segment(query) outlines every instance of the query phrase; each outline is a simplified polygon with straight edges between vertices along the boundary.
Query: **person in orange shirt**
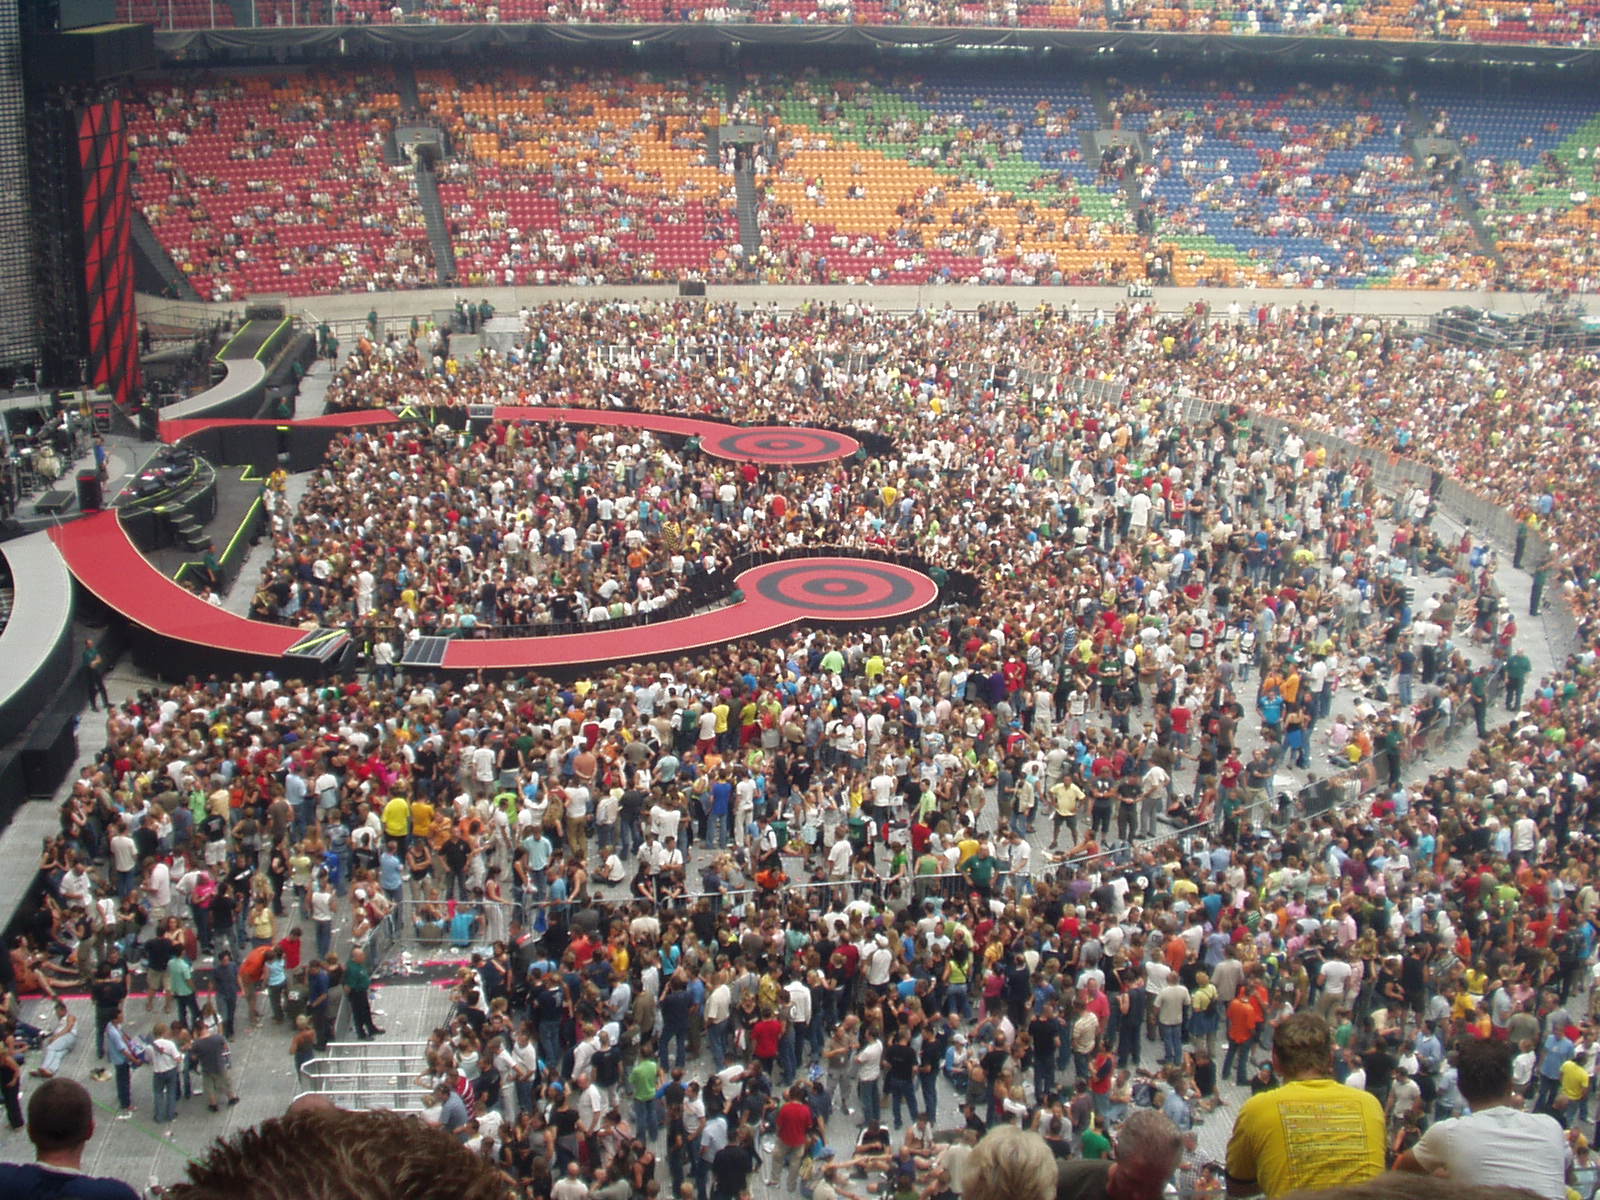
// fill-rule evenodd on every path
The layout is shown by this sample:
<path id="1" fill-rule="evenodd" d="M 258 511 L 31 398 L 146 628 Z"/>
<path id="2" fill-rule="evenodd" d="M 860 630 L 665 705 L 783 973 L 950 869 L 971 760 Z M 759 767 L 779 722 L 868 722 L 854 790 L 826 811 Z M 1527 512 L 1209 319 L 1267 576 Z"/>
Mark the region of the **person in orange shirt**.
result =
<path id="1" fill-rule="evenodd" d="M 1246 1086 L 1249 1068 L 1250 1050 L 1254 1042 L 1256 1031 L 1262 1020 L 1261 1011 L 1249 993 L 1242 988 L 1226 1008 L 1228 1046 L 1221 1073 L 1225 1078 L 1232 1066 L 1235 1072 L 1235 1080 L 1240 1087 Z"/>
<path id="2" fill-rule="evenodd" d="M 1188 946 L 1181 934 L 1175 933 L 1165 946 L 1165 959 L 1168 966 L 1175 974 L 1181 971 L 1188 958 Z"/>
<path id="3" fill-rule="evenodd" d="M 1290 664 L 1280 687 L 1280 691 L 1286 706 L 1291 708 L 1298 704 L 1301 681 L 1301 677 L 1297 666 Z"/>

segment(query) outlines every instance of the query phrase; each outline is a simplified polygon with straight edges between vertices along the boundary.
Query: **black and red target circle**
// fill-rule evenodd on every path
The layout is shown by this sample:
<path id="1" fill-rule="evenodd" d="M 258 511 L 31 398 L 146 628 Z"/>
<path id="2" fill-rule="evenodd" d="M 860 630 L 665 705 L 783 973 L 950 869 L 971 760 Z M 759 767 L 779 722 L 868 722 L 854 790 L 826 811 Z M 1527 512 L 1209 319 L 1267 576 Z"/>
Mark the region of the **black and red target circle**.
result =
<path id="1" fill-rule="evenodd" d="M 937 597 L 937 585 L 923 573 L 890 563 L 851 559 L 815 559 L 771 563 L 744 573 L 738 582 L 745 594 L 791 610 L 800 615 L 839 619 L 884 619 L 910 613 L 931 603 Z"/>
<path id="2" fill-rule="evenodd" d="M 708 454 L 729 460 L 777 465 L 807 465 L 839 460 L 855 454 L 860 447 L 856 439 L 828 430 L 799 426 L 753 426 L 749 427 L 730 427 L 724 431 L 705 435 L 700 446 Z"/>

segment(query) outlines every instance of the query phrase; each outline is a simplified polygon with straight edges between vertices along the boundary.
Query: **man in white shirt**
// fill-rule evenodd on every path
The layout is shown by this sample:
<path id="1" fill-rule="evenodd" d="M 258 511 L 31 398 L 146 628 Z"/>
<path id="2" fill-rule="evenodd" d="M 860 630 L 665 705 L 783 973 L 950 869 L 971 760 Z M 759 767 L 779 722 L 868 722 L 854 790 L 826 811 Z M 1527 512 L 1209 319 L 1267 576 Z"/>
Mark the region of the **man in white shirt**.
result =
<path id="1" fill-rule="evenodd" d="M 668 837 L 675 838 L 678 832 L 681 816 L 680 810 L 657 803 L 650 808 L 651 832 L 664 841 Z"/>
<path id="2" fill-rule="evenodd" d="M 1512 1087 L 1511 1046 L 1502 1040 L 1474 1039 L 1465 1041 L 1457 1051 L 1457 1089 L 1472 1111 L 1469 1115 L 1440 1121 L 1429 1127 L 1421 1139 L 1395 1162 L 1395 1169 L 1425 1174 L 1440 1174 L 1464 1184 L 1521 1188 L 1550 1200 L 1561 1200 L 1566 1196 L 1565 1171 L 1566 1144 L 1561 1124 L 1551 1115 L 1521 1111 Z"/>
<path id="3" fill-rule="evenodd" d="M 880 1037 L 873 1033 L 868 1041 L 855 1056 L 859 1089 L 864 1120 L 867 1127 L 875 1127 L 880 1123 L 881 1115 L 879 1085 L 884 1047 Z"/>
<path id="4" fill-rule="evenodd" d="M 164 919 L 172 903 L 172 884 L 170 868 L 158 858 L 151 866 L 145 884 L 145 890 L 149 903 L 150 920 L 158 922 Z"/>
<path id="5" fill-rule="evenodd" d="M 1032 894 L 1034 890 L 1030 871 L 1032 849 L 1029 842 L 1013 829 L 1008 834 L 1006 848 L 1009 871 L 1012 877 L 1011 881 L 1016 890 L 1018 896 Z"/>
<path id="6" fill-rule="evenodd" d="M 727 1039 L 731 1028 L 729 1022 L 732 1006 L 732 990 L 727 981 L 725 972 L 718 972 L 716 983 L 708 993 L 704 1009 L 704 1018 L 708 1045 L 716 1070 L 721 1070 L 727 1059 Z"/>
<path id="7" fill-rule="evenodd" d="M 574 1082 L 578 1092 L 577 1100 L 578 1122 L 581 1129 L 591 1135 L 597 1132 L 604 1114 L 610 1106 L 603 1092 L 593 1081 L 591 1076 L 585 1073 L 576 1076 Z"/>
<path id="8" fill-rule="evenodd" d="M 535 1102 L 535 1083 L 540 1067 L 537 1046 L 525 1030 L 518 1030 L 512 1046 L 506 1053 L 510 1061 L 510 1071 L 502 1070 L 502 1077 L 512 1084 L 512 1092 L 515 1096 L 518 1114 L 533 1111 Z"/>
<path id="9" fill-rule="evenodd" d="M 1331 957 L 1323 963 L 1319 975 L 1323 990 L 1316 1001 L 1316 1011 L 1326 1019 L 1331 1018 L 1332 1013 L 1344 1003 L 1347 985 L 1352 973 L 1352 966 L 1341 957 Z"/>
<path id="10" fill-rule="evenodd" d="M 119 898 L 124 898 L 131 893 L 136 883 L 137 848 L 125 822 L 119 821 L 110 842 L 110 852 Z"/>
<path id="11" fill-rule="evenodd" d="M 795 977 L 786 986 L 789 1003 L 789 1019 L 794 1027 L 797 1053 L 803 1056 L 808 1037 L 813 1005 L 811 989 L 804 980 Z"/>
<path id="12" fill-rule="evenodd" d="M 827 852 L 830 879 L 841 881 L 849 878 L 849 867 L 853 850 L 842 826 L 839 835 Z"/>
<path id="13" fill-rule="evenodd" d="M 568 1164 L 566 1175 L 552 1186 L 551 1193 L 553 1200 L 585 1200 L 589 1195 L 588 1187 L 581 1178 L 582 1167 L 575 1161 Z"/>

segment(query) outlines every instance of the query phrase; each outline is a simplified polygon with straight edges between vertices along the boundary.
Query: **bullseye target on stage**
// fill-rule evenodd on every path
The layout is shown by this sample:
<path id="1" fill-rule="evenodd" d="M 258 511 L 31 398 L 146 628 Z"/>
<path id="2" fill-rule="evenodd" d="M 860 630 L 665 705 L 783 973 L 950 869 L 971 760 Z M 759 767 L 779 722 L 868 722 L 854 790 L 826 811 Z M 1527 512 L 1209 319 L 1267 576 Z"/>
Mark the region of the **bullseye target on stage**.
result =
<path id="1" fill-rule="evenodd" d="M 937 586 L 926 574 L 894 564 L 860 559 L 826 558 L 768 563 L 741 574 L 737 583 L 747 598 L 757 598 L 794 611 L 795 616 L 834 620 L 883 620 L 901 616 L 931 604 L 937 596 Z"/>
<path id="2" fill-rule="evenodd" d="M 709 455 L 731 460 L 776 465 L 811 465 L 843 459 L 856 453 L 860 447 L 855 438 L 828 430 L 794 426 L 755 426 L 751 427 L 732 427 L 703 435 L 701 449 Z"/>

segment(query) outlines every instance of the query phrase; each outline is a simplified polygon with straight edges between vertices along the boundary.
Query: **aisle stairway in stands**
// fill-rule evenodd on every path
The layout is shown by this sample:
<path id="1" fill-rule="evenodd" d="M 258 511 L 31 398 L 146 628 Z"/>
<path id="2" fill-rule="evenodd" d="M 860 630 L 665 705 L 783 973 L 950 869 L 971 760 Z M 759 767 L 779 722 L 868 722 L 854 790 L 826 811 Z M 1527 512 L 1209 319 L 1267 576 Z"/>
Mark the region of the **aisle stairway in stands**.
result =
<path id="1" fill-rule="evenodd" d="M 753 168 L 747 160 L 735 170 L 736 207 L 740 241 L 745 256 L 748 261 L 759 252 L 761 241 L 760 223 L 758 213 L 759 201 Z"/>
<path id="2" fill-rule="evenodd" d="M 414 166 L 413 177 L 419 204 L 432 250 L 438 283 L 443 286 L 452 286 L 459 277 L 447 219 L 439 190 L 437 175 L 438 161 L 433 155 L 419 150 L 413 153 Z M 401 126 L 423 125 L 432 129 L 434 122 L 422 118 L 422 107 L 415 70 L 410 63 L 399 63 L 394 66 L 394 84 L 399 103 Z M 400 155 L 394 129 L 384 135 L 385 156 L 392 162 L 399 160 Z"/>
<path id="3" fill-rule="evenodd" d="M 396 93 L 399 98 L 403 115 L 414 116 L 421 111 L 421 102 L 415 70 L 410 63 L 398 63 L 394 69 L 394 78 Z"/>
<path id="4" fill-rule="evenodd" d="M 1408 104 L 1409 134 L 1407 147 L 1418 174 L 1427 177 L 1435 176 L 1445 182 L 1448 194 L 1453 200 L 1459 212 L 1476 233 L 1480 249 L 1503 270 L 1505 263 L 1497 245 L 1494 233 L 1478 204 L 1470 184 L 1471 176 L 1464 161 L 1455 171 L 1449 168 L 1450 161 L 1463 159 L 1463 149 L 1454 138 L 1430 136 L 1428 113 L 1415 97 Z"/>
<path id="5" fill-rule="evenodd" d="M 734 174 L 735 192 L 735 206 L 740 244 L 746 261 L 750 261 L 759 253 L 761 242 L 761 229 L 759 211 L 761 200 L 751 157 L 747 155 L 736 161 Z M 721 83 L 723 122 L 728 122 L 727 114 L 735 109 L 744 83 L 742 72 L 731 67 Z"/>
<path id="6" fill-rule="evenodd" d="M 435 269 L 440 286 L 452 286 L 457 280 L 456 259 L 440 194 L 434 163 L 430 156 L 418 154 L 413 174 L 419 205 L 433 252 Z"/>
<path id="7" fill-rule="evenodd" d="M 1102 130 L 1115 130 L 1117 125 L 1110 107 L 1108 92 L 1104 82 L 1096 78 L 1085 80 L 1087 90 L 1093 102 Z M 1136 229 L 1146 228 L 1141 216 L 1145 211 L 1137 172 L 1130 172 L 1123 179 L 1123 190 L 1126 196 L 1129 214 Z M 1084 139 L 1090 163 L 1098 162 L 1099 149 L 1095 144 L 1095 133 L 1085 132 Z M 1111 0 L 1108 0 L 1108 13 L 1111 7 Z"/>

